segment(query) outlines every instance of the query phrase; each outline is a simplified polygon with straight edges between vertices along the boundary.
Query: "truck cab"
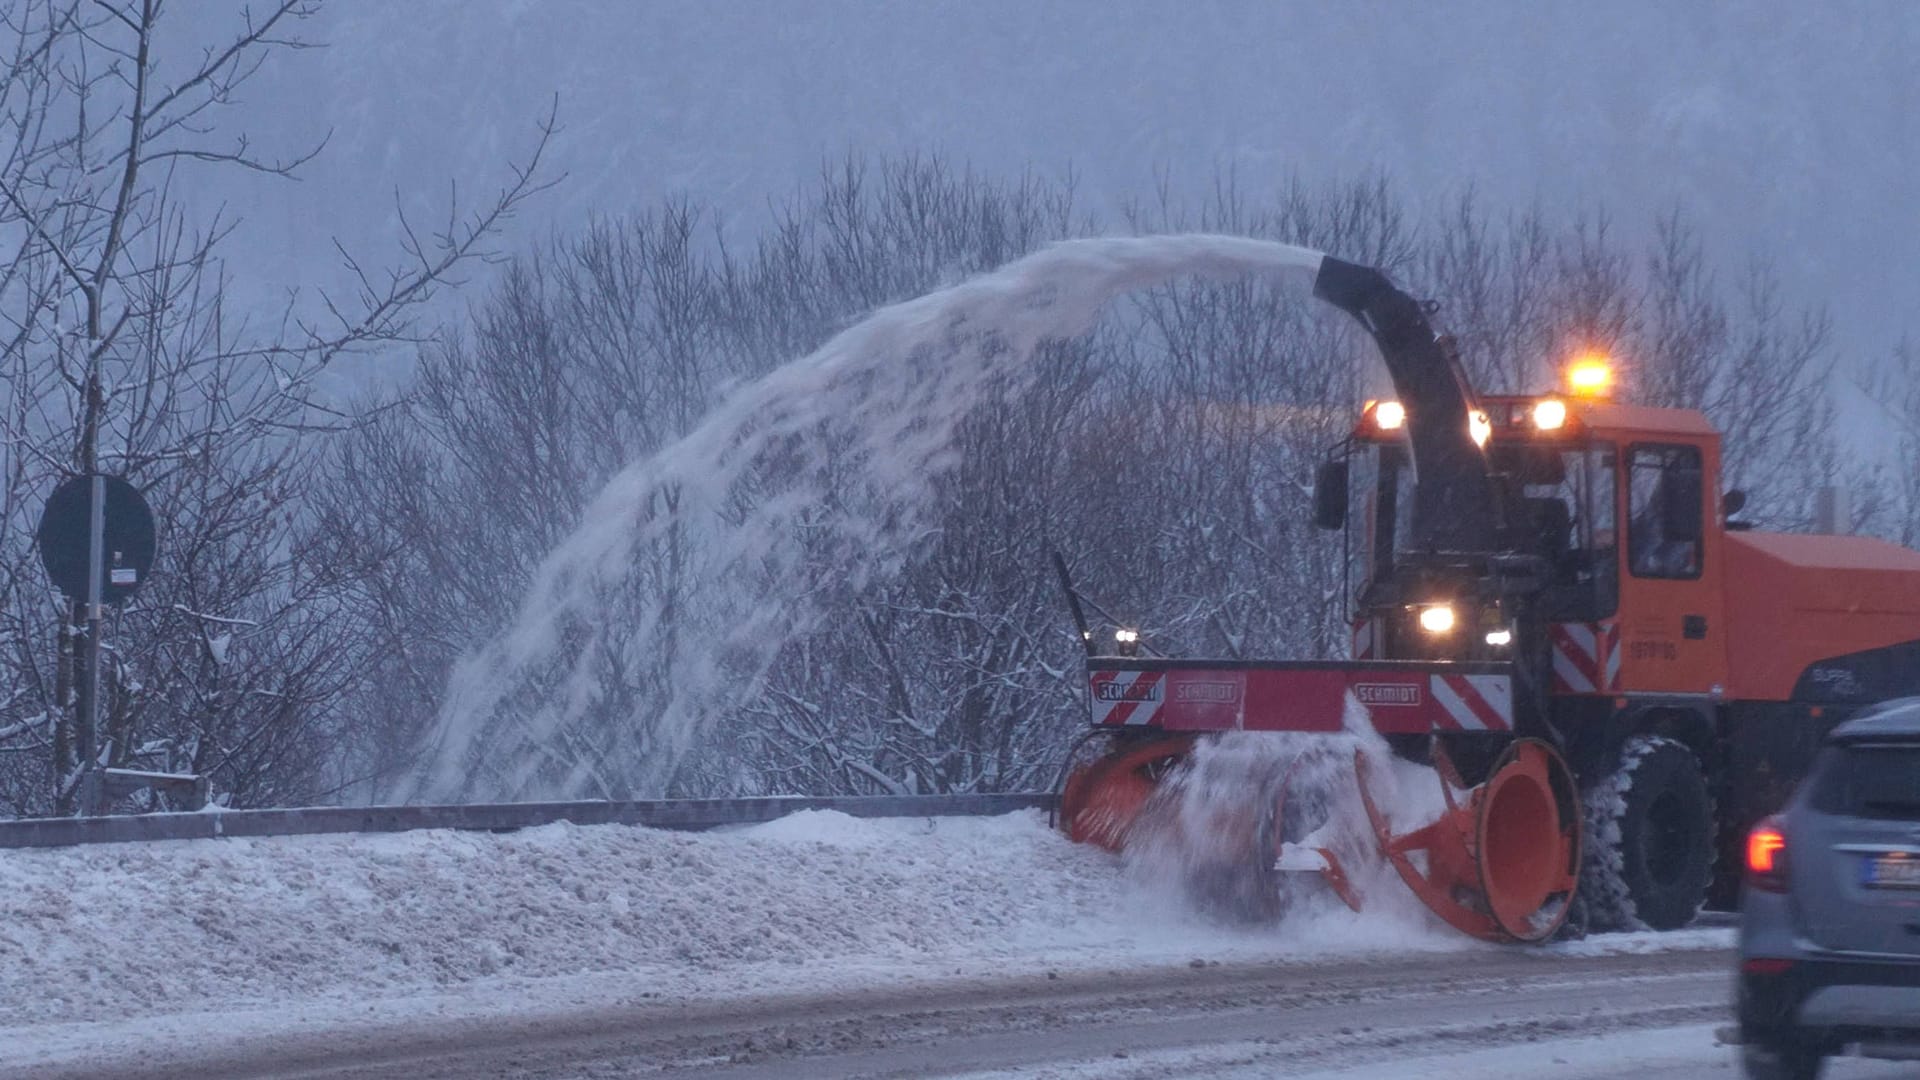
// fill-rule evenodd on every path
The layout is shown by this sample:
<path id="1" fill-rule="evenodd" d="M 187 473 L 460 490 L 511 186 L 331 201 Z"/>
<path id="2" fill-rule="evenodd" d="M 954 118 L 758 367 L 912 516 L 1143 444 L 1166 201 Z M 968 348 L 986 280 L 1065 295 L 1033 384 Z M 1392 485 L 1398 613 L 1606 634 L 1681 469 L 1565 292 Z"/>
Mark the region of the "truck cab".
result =
<path id="1" fill-rule="evenodd" d="M 1489 467 L 1523 510 L 1523 520 L 1507 523 L 1519 549 L 1539 556 L 1546 579 L 1533 606 L 1543 627 L 1552 694 L 1561 695 L 1724 695 L 1727 673 L 1722 592 L 1725 524 L 1717 491 L 1719 436 L 1698 411 L 1622 405 L 1578 394 L 1482 397 L 1480 407 Z M 1366 506 L 1362 560 L 1366 579 L 1358 592 L 1354 656 L 1363 659 L 1509 659 L 1533 642 L 1500 604 L 1462 613 L 1445 595 L 1410 593 L 1396 567 L 1431 554 L 1408 549 L 1406 511 L 1415 471 L 1400 437 L 1408 422 L 1404 405 L 1389 401 L 1368 403 L 1353 434 Z"/>
<path id="2" fill-rule="evenodd" d="M 1591 800 L 1604 802 L 1651 746 L 1682 765 L 1667 770 L 1670 789 L 1696 771 L 1701 790 L 1679 793 L 1677 803 L 1701 806 L 1699 823 L 1659 821 L 1645 853 L 1648 870 L 1713 862 L 1714 900 L 1731 903 L 1746 830 L 1785 803 L 1825 734 L 1861 707 L 1920 692 L 1920 553 L 1870 537 L 1768 533 L 1728 518 L 1745 502 L 1740 492 L 1720 493 L 1721 435 L 1699 411 L 1620 404 L 1601 392 L 1608 379 L 1573 367 L 1567 393 L 1479 397 L 1470 423 L 1511 517 L 1501 530 L 1508 549 L 1534 557 L 1541 579 L 1522 605 L 1461 589 L 1458 578 L 1428 571 L 1446 556 L 1410 545 L 1407 510 L 1416 475 L 1405 432 L 1419 420 L 1399 401 L 1368 402 L 1352 434 L 1350 448 L 1364 507 L 1351 655 L 1357 660 L 1509 661 L 1517 673 L 1538 672 L 1530 695 L 1516 687 L 1517 730 L 1533 729 L 1562 746 Z M 1694 876 L 1676 869 L 1665 884 L 1677 912 Z M 1632 887 L 1642 897 L 1661 891 L 1658 881 Z"/>

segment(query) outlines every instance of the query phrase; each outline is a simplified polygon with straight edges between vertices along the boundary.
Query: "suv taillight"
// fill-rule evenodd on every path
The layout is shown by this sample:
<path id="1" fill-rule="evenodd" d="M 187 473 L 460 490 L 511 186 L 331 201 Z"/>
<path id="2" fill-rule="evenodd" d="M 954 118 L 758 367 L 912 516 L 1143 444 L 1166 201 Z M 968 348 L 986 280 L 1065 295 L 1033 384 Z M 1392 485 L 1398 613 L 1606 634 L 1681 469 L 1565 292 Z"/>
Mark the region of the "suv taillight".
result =
<path id="1" fill-rule="evenodd" d="M 1770 818 L 1763 821 L 1751 830 L 1747 843 L 1747 882 L 1750 887 L 1767 892 L 1785 892 L 1788 887 L 1788 853 L 1786 839 L 1777 819 Z"/>

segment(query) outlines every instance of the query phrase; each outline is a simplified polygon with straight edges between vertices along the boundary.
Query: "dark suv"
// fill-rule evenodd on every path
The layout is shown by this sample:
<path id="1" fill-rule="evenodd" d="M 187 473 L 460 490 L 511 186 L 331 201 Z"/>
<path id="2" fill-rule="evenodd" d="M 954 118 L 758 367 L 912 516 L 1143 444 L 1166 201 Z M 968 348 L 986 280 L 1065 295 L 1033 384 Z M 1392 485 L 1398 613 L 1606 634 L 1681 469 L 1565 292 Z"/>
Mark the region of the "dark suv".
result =
<path id="1" fill-rule="evenodd" d="M 1872 707 L 1833 729 L 1809 774 L 1783 812 L 1754 828 L 1748 840 L 1746 885 L 1742 901 L 1738 1018 L 1747 1074 L 1753 1078 L 1814 1078 L 1826 1057 L 1853 1048 L 1870 1057 L 1920 1058 L 1920 698 L 1907 698 Z"/>

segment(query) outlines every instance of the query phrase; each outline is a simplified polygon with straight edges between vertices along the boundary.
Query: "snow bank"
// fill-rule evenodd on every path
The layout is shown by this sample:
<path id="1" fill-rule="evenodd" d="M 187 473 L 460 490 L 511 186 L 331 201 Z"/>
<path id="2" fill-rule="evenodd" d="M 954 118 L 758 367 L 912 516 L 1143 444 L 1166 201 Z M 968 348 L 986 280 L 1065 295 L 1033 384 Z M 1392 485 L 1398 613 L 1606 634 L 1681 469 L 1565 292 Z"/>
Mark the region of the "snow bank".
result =
<path id="1" fill-rule="evenodd" d="M 0 1030 L 174 1013 L 255 1010 L 298 1002 L 312 1014 L 369 1001 L 492 1000 L 558 1003 L 583 993 L 626 998 L 712 998 L 926 980 L 1208 963 L 1401 956 L 1409 951 L 1489 949 L 1417 917 L 1319 908 L 1297 912 L 1276 928 L 1222 927 L 1185 908 L 1179 890 L 1145 878 L 1099 850 L 1068 844 L 1036 812 L 981 819 L 864 820 L 808 811 L 762 826 L 699 835 L 615 826 L 552 826 L 506 835 L 455 833 L 206 840 L 0 853 Z"/>
<path id="2" fill-rule="evenodd" d="M 984 819 L 862 821 L 838 814 L 811 812 L 728 833 L 684 834 L 634 828 L 552 826 L 509 835 L 427 832 L 400 835 L 233 839 L 0 852 L 0 1025 L 116 1017 L 221 1004 L 442 990 L 477 983 L 632 971 L 638 985 L 669 995 L 716 983 L 831 987 L 847 980 L 1001 966 L 1007 961 L 1070 967 L 1286 953 L 1303 938 L 1294 932 L 1223 930 L 1194 919 L 1167 924 L 1175 901 L 1123 880 L 1117 861 L 1099 851 L 1067 844 L 1036 813 Z"/>

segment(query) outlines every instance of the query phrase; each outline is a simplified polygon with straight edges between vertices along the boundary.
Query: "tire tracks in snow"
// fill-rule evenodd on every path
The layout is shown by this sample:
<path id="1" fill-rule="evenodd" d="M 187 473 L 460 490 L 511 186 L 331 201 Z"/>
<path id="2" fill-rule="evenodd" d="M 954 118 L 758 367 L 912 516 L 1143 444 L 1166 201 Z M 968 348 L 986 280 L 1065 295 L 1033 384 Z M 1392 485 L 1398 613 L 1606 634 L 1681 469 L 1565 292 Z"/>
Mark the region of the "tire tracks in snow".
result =
<path id="1" fill-rule="evenodd" d="M 249 1040 L 201 1050 L 188 1046 L 148 1047 L 135 1060 L 96 1059 L 35 1076 L 142 1079 L 186 1075 L 215 1080 L 274 1077 L 340 1080 L 436 1080 L 525 1077 L 553 1080 L 638 1076 L 739 1080 L 987 1074 L 1011 1076 L 1158 1076 L 1183 1056 L 1209 1065 L 1271 1065 L 1274 1073 L 1569 1036 L 1712 1021 L 1728 1015 L 1732 957 L 1722 949 L 1576 958 L 1545 950 L 1474 950 L 1404 959 L 1188 967 L 886 986 L 851 993 L 743 997 L 726 1003 L 643 1005 L 552 1014 L 454 1017 L 329 1033 Z"/>

